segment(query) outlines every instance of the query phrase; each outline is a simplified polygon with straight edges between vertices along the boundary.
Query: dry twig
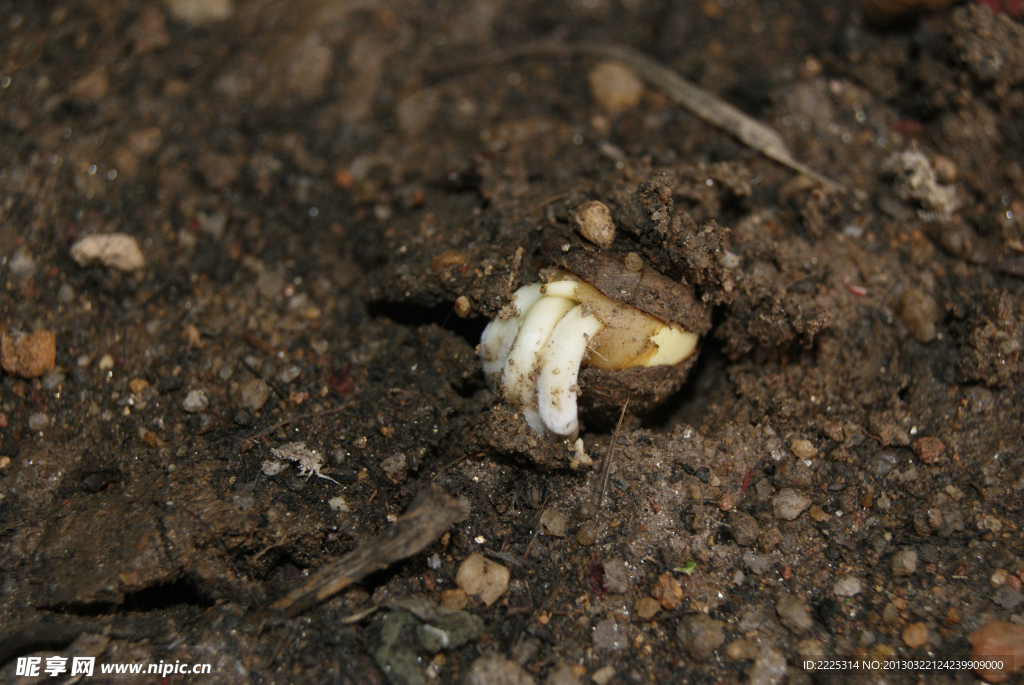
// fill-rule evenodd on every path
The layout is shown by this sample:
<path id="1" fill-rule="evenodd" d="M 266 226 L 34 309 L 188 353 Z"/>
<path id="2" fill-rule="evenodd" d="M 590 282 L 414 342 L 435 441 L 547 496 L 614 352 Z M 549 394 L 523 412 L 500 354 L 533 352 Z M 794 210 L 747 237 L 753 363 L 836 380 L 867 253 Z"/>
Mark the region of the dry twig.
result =
<path id="1" fill-rule="evenodd" d="M 419 493 L 408 510 L 384 533 L 365 543 L 345 556 L 321 568 L 306 583 L 270 605 L 269 610 L 292 617 L 322 602 L 348 586 L 359 581 L 375 571 L 382 570 L 401 560 L 418 553 L 439 538 L 453 523 L 464 518 L 467 512 L 457 499 L 444 494 L 439 488 L 432 487 Z"/>

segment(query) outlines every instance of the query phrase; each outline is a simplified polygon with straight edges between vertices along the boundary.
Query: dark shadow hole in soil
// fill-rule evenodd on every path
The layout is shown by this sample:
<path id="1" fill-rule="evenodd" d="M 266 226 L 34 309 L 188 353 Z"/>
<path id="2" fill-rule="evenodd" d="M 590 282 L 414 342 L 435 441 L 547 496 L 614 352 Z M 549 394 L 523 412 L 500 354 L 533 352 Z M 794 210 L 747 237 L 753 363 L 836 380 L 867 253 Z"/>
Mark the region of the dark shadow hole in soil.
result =
<path id="1" fill-rule="evenodd" d="M 475 348 L 489 320 L 481 317 L 461 318 L 456 315 L 451 304 L 443 304 L 430 307 L 422 305 L 381 301 L 374 301 L 367 304 L 367 312 L 371 318 L 387 318 L 398 324 L 406 326 L 420 326 L 435 324 L 460 336 L 471 346 Z"/>
<path id="2" fill-rule="evenodd" d="M 66 615 L 89 616 L 97 616 L 129 612 L 148 612 L 168 609 L 181 605 L 203 608 L 208 608 L 215 604 L 214 600 L 208 597 L 191 581 L 185 578 L 152 586 L 126 594 L 123 603 L 117 604 L 104 602 L 86 603 L 73 603 L 52 609 Z"/>
<path id="3" fill-rule="evenodd" d="M 675 425 L 685 424 L 698 428 L 702 425 L 705 416 L 716 399 L 731 391 L 726 369 L 728 360 L 722 351 L 722 343 L 707 335 L 701 344 L 700 353 L 682 389 L 645 417 L 643 423 L 644 427 L 656 431 L 670 431 Z"/>

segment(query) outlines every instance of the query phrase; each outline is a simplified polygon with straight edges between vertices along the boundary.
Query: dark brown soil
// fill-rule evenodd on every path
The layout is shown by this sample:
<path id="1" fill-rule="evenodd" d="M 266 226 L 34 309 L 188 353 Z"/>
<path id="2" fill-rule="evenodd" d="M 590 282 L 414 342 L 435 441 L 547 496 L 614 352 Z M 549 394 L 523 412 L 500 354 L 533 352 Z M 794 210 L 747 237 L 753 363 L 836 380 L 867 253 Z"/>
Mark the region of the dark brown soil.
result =
<path id="1" fill-rule="evenodd" d="M 787 682 L 975 682 L 969 670 L 807 672 L 805 657 L 966 657 L 970 633 L 993 619 L 1023 624 L 1024 388 L 1024 24 L 972 1 L 890 32 L 864 27 L 854 1 L 564 2 L 237 0 L 229 18 L 186 23 L 167 6 L 126 0 L 0 3 L 0 332 L 54 331 L 57 366 L 37 379 L 2 373 L 0 378 L 0 673 L 12 683 L 18 656 L 86 655 L 80 635 L 106 634 L 96 663 L 212 663 L 210 683 L 458 683 L 480 656 L 501 656 L 504 674 L 543 682 L 684 683 L 780 683 L 782 658 Z M 592 412 L 581 435 L 594 467 L 571 470 L 565 448 L 539 439 L 487 389 L 474 348 L 486 322 L 574 240 L 570 212 L 588 199 L 607 203 L 620 224 L 614 255 L 641 254 L 646 268 L 682 284 L 712 315 L 686 386 L 653 411 L 624 418 L 603 501 L 595 506 L 617 416 Z M 779 131 L 797 159 L 849 189 L 841 193 L 804 180 L 677 107 L 654 88 L 619 115 L 601 111 L 587 85 L 593 57 L 527 58 L 468 68 L 463 61 L 553 35 L 563 42 L 605 42 L 634 47 Z M 383 531 L 430 482 L 469 501 L 472 514 L 431 547 L 292 619 L 246 620 L 320 567 Z M 459 564 L 475 551 L 510 569 L 511 583 L 494 605 L 469 598 L 466 640 L 435 655 L 412 635 L 441 621 L 433 604 L 452 601 Z M 84 236 L 116 232 L 135 237 L 147 261 L 137 272 L 76 264 L 69 248 Z M 301 441 L 324 456 L 323 476 L 262 473 L 271 449 Z M 679 583 L 683 597 L 645 620 L 637 603 Z M 564 536 L 539 524 L 545 511 L 565 516 Z M 466 319 L 453 313 L 459 296 L 472 305 Z M 685 310 L 672 320 L 708 320 Z M 327 504 L 342 495 L 346 513 Z"/>

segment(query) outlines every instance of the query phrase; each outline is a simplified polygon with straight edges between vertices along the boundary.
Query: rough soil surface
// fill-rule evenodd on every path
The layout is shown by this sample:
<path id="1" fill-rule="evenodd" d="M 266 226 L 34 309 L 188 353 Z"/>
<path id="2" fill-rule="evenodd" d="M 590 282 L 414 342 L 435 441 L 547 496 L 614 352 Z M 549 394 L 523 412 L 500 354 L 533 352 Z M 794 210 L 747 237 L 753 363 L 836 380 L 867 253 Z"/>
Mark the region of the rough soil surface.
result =
<path id="1" fill-rule="evenodd" d="M 690 683 L 975 682 L 971 672 L 806 671 L 805 658 L 968 656 L 972 632 L 995 620 L 1024 626 L 1024 450 L 1024 24 L 972 1 L 887 32 L 864 27 L 854 1 L 608 2 L 237 0 L 84 0 L 64 3 L 0 2 L 0 333 L 4 333 L 0 407 L 0 675 L 14 683 L 16 656 L 98 655 L 98 663 L 210 662 L 212 683 Z M 593 199 L 608 205 L 619 229 L 607 254 L 682 285 L 699 309 L 665 313 L 708 329 L 684 388 L 650 413 L 627 413 L 614 446 L 615 412 L 586 415 L 582 439 L 593 464 L 571 469 L 568 449 L 539 438 L 486 387 L 474 345 L 517 288 L 595 248 L 574 234 L 573 210 Z M 567 56 L 477 63 L 482 55 L 553 35 L 564 42 L 608 42 L 633 47 L 778 130 L 798 160 L 846 187 L 844 193 L 798 177 L 614 69 L 616 82 L 595 86 L 600 59 Z M 261 612 L 316 571 L 387 529 L 431 482 L 469 503 L 471 513 L 423 552 L 379 572 L 292 619 Z M 486 571 L 469 597 L 456 586 L 465 559 Z M 80 239 L 124 233 L 97 248 Z M 305 462 L 276 459 L 271 449 L 304 456 Z M 646 289 L 622 297 L 661 302 Z"/>

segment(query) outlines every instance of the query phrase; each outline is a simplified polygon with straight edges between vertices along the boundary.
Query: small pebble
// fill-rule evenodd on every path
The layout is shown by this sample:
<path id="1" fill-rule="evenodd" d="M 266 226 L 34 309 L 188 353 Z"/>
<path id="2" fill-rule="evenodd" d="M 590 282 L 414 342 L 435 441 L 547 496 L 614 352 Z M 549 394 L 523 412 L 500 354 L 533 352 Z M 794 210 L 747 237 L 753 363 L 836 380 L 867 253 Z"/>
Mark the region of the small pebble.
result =
<path id="1" fill-rule="evenodd" d="M 459 611 L 465 608 L 468 604 L 468 595 L 460 588 L 448 590 L 442 591 L 440 605 L 445 609 L 452 611 Z"/>
<path id="2" fill-rule="evenodd" d="M 68 283 L 62 283 L 58 289 L 57 298 L 61 304 L 68 305 L 74 301 L 75 297 L 74 289 Z"/>
<path id="3" fill-rule="evenodd" d="M 640 597 L 635 603 L 634 608 L 638 617 L 644 620 L 649 620 L 655 616 L 661 609 L 660 603 L 655 599 L 651 597 Z"/>
<path id="4" fill-rule="evenodd" d="M 722 625 L 719 621 L 701 613 L 684 619 L 677 630 L 677 638 L 693 659 L 699 662 L 707 661 L 718 647 L 724 643 L 725 637 Z"/>
<path id="5" fill-rule="evenodd" d="M 36 263 L 30 251 L 25 247 L 20 247 L 15 252 L 8 264 L 12 276 L 18 279 L 27 279 L 34 275 L 36 268 Z"/>
<path id="6" fill-rule="evenodd" d="M 70 254 L 73 260 L 80 266 L 85 267 L 98 263 L 106 267 L 126 272 L 130 272 L 143 268 L 146 262 L 142 252 L 135 238 L 129 235 L 120 233 L 87 236 L 76 242 L 71 248 Z"/>
<path id="7" fill-rule="evenodd" d="M 56 355 L 56 337 L 53 331 L 39 330 L 28 334 L 6 333 L 0 335 L 0 364 L 7 373 L 26 379 L 36 378 L 44 375 L 55 367 Z"/>
<path id="8" fill-rule="evenodd" d="M 463 681 L 464 685 L 535 685 L 535 679 L 516 662 L 496 655 L 481 657 L 475 660 L 467 672 Z"/>
<path id="9" fill-rule="evenodd" d="M 900 305 L 900 316 L 911 332 L 915 339 L 922 343 L 928 343 L 936 339 L 937 333 L 935 325 L 939 318 L 938 306 L 933 298 L 917 288 L 908 288 L 903 294 Z"/>
<path id="10" fill-rule="evenodd" d="M 928 642 L 928 628 L 926 624 L 922 622 L 918 622 L 907 626 L 902 633 L 902 639 L 905 644 L 912 649 L 922 646 Z"/>
<path id="11" fill-rule="evenodd" d="M 849 575 L 838 580 L 834 586 L 834 593 L 840 597 L 852 597 L 862 592 L 864 588 L 862 581 L 855 576 Z"/>
<path id="12" fill-rule="evenodd" d="M 272 390 L 269 384 L 261 378 L 256 378 L 244 382 L 239 386 L 238 391 L 239 402 L 242 406 L 255 412 L 263 408 L 271 396 Z"/>
<path id="13" fill-rule="evenodd" d="M 749 514 L 739 511 L 731 511 L 728 516 L 729 528 L 730 533 L 737 544 L 743 547 L 748 547 L 753 545 L 757 540 L 759 529 L 758 524 L 755 518 Z"/>
<path id="14" fill-rule="evenodd" d="M 776 612 L 782 625 L 795 634 L 802 634 L 812 627 L 813 623 L 806 604 L 795 596 L 783 593 L 776 604 Z"/>
<path id="15" fill-rule="evenodd" d="M 566 516 L 560 511 L 552 508 L 547 508 L 541 515 L 539 521 L 541 532 L 544 535 L 556 537 L 564 537 L 567 526 Z"/>
<path id="16" fill-rule="evenodd" d="M 478 596 L 488 607 L 507 591 L 510 575 L 509 570 L 504 566 L 488 559 L 479 553 L 474 553 L 465 559 L 460 566 L 456 576 L 456 583 L 466 594 Z"/>
<path id="17" fill-rule="evenodd" d="M 582 546 L 587 547 L 595 544 L 602 534 L 603 527 L 599 521 L 591 520 L 581 524 L 576 536 L 577 542 Z"/>
<path id="18" fill-rule="evenodd" d="M 817 455 L 817 451 L 812 442 L 805 439 L 797 439 L 792 441 L 791 446 L 791 450 L 796 457 L 802 459 L 812 459 Z"/>
<path id="19" fill-rule="evenodd" d="M 618 62 L 602 62 L 594 67 L 588 74 L 588 79 L 591 94 L 596 104 L 602 109 L 611 114 L 616 114 L 638 104 L 643 96 L 645 87 L 642 81 L 633 70 Z"/>
<path id="20" fill-rule="evenodd" d="M 469 315 L 472 309 L 472 305 L 469 299 L 465 296 L 458 296 L 454 304 L 454 313 L 461 318 L 464 318 Z"/>
<path id="21" fill-rule="evenodd" d="M 953 183 L 957 180 L 958 170 L 955 162 L 945 155 L 935 154 L 932 158 L 932 165 L 936 174 L 941 182 L 947 184 Z"/>
<path id="22" fill-rule="evenodd" d="M 735 660 L 752 660 L 756 658 L 759 650 L 757 641 L 752 639 L 745 639 L 732 642 L 726 647 L 726 652 L 729 657 Z"/>
<path id="23" fill-rule="evenodd" d="M 46 390 L 51 391 L 59 389 L 65 381 L 66 377 L 65 373 L 61 369 L 55 368 L 44 375 L 42 379 L 42 387 Z"/>
<path id="24" fill-rule="evenodd" d="M 34 431 L 40 431 L 48 427 L 50 422 L 49 416 L 45 413 L 37 412 L 29 415 L 28 422 L 29 428 Z"/>
<path id="25" fill-rule="evenodd" d="M 997 568 L 993 573 L 989 581 L 991 586 L 997 589 L 1005 585 L 1010 574 L 1006 569 Z"/>
<path id="26" fill-rule="evenodd" d="M 773 511 L 776 518 L 787 520 L 794 520 L 811 504 L 811 500 L 791 488 L 783 488 L 772 500 Z"/>
<path id="27" fill-rule="evenodd" d="M 545 685 L 581 685 L 581 682 L 574 672 L 570 665 L 563 661 L 553 668 L 545 681 Z"/>
<path id="28" fill-rule="evenodd" d="M 912 576 L 916 571 L 918 558 L 915 550 L 901 550 L 894 554 L 891 561 L 891 572 L 894 577 Z"/>
<path id="29" fill-rule="evenodd" d="M 200 412 L 206 409 L 209 405 L 209 401 L 205 390 L 201 389 L 189 391 L 182 404 L 183 409 L 187 412 L 192 413 Z"/>
<path id="30" fill-rule="evenodd" d="M 770 647 L 764 647 L 760 651 L 748 675 L 750 685 L 778 685 L 783 679 L 787 672 L 787 662 L 785 656 L 779 651 Z"/>
<path id="31" fill-rule="evenodd" d="M 764 574 L 770 569 L 770 559 L 766 556 L 749 551 L 744 554 L 742 558 L 745 565 L 752 573 L 759 576 Z"/>
<path id="32" fill-rule="evenodd" d="M 609 593 L 616 594 L 626 594 L 632 589 L 631 574 L 629 568 L 621 558 L 615 557 L 604 562 L 605 583 L 605 587 Z"/>
<path id="33" fill-rule="evenodd" d="M 640 272 L 643 268 L 643 261 L 639 254 L 635 252 L 628 252 L 624 259 L 624 264 L 627 269 L 632 272 Z"/>
<path id="34" fill-rule="evenodd" d="M 984 625 L 969 636 L 969 641 L 972 645 L 971 656 L 977 660 L 988 660 L 998 657 L 1013 657 L 1003 661 L 1003 669 L 980 670 L 976 669 L 977 673 L 988 682 L 993 683 L 1005 682 L 1014 672 L 1024 670 L 1024 626 L 1002 621 L 994 621 Z"/>
<path id="35" fill-rule="evenodd" d="M 615 668 L 611 665 L 606 665 L 595 672 L 591 677 L 592 681 L 597 685 L 608 685 L 616 675 Z"/>
<path id="36" fill-rule="evenodd" d="M 403 453 L 399 452 L 390 455 L 381 461 L 380 467 L 388 477 L 397 484 L 406 481 L 408 471 L 407 466 L 407 456 Z"/>
<path id="37" fill-rule="evenodd" d="M 916 440 L 912 443 L 912 449 L 924 464 L 931 464 L 937 462 L 940 458 L 945 448 L 943 441 L 935 437 L 923 437 Z"/>
<path id="38" fill-rule="evenodd" d="M 735 497 L 730 491 L 722 494 L 718 501 L 718 506 L 721 511 L 727 512 L 733 509 L 736 503 Z"/>
<path id="39" fill-rule="evenodd" d="M 1024 600 L 1024 595 L 1020 591 L 1008 583 L 994 592 L 991 600 L 1004 609 L 1011 610 L 1017 608 Z"/>
<path id="40" fill-rule="evenodd" d="M 289 384 L 300 376 L 302 370 L 296 365 L 290 365 L 281 370 L 278 375 L 278 380 L 285 384 Z"/>
<path id="41" fill-rule="evenodd" d="M 650 591 L 651 596 L 657 600 L 664 609 L 672 611 L 683 597 L 683 593 L 682 588 L 678 580 L 670 573 L 667 572 L 660 575 L 657 581 Z"/>
<path id="42" fill-rule="evenodd" d="M 609 209 L 605 204 L 599 201 L 588 201 L 577 207 L 573 213 L 572 218 L 580 234 L 590 242 L 600 247 L 607 249 L 614 243 L 616 228 Z"/>
<path id="43" fill-rule="evenodd" d="M 629 640 L 627 632 L 626 625 L 617 621 L 614 617 L 609 617 L 599 622 L 595 627 L 593 633 L 593 641 L 595 649 L 600 649 L 612 651 L 620 651 L 629 648 Z"/>
<path id="44" fill-rule="evenodd" d="M 348 513 L 350 510 L 344 498 L 340 495 L 327 500 L 327 503 L 334 512 L 339 514 Z"/>

